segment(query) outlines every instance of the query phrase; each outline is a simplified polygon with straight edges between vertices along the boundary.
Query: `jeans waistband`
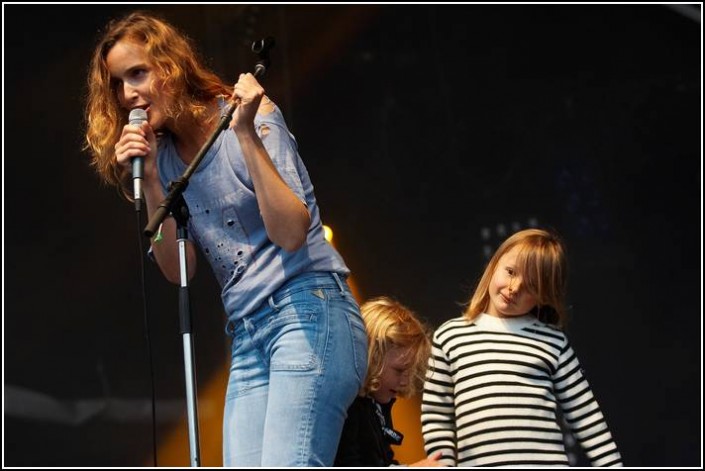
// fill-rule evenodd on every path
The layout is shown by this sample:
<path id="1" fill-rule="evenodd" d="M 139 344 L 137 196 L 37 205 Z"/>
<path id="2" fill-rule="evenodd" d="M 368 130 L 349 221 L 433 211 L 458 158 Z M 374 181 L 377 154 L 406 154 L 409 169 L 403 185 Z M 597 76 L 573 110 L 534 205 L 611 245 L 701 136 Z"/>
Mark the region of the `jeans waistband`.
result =
<path id="1" fill-rule="evenodd" d="M 346 277 L 334 272 L 307 272 L 296 276 L 286 282 L 273 293 L 270 297 L 282 297 L 288 292 L 295 290 L 302 286 L 309 286 L 313 285 L 320 288 L 338 288 L 342 291 L 350 291 L 345 281 Z"/>
<path id="2" fill-rule="evenodd" d="M 347 276 L 334 272 L 307 272 L 298 275 L 286 282 L 271 295 L 255 310 L 248 317 L 255 315 L 266 307 L 271 307 L 280 300 L 302 288 L 308 288 L 313 287 L 321 289 L 336 289 L 343 293 L 352 293 L 346 282 Z M 233 335 L 235 328 L 235 324 L 239 321 L 228 320 L 226 324 L 225 330 L 228 335 Z"/>

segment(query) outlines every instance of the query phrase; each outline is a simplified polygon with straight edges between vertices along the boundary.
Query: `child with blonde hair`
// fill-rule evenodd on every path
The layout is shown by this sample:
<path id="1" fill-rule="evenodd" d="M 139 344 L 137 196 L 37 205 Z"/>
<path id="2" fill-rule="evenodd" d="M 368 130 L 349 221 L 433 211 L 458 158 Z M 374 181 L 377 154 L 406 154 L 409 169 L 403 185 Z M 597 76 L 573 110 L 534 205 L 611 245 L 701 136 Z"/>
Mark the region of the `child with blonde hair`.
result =
<path id="1" fill-rule="evenodd" d="M 540 229 L 527 229 L 512 235 L 498 249 L 490 261 L 463 316 L 447 321 L 434 333 L 432 357 L 422 401 L 422 429 L 427 453 L 442 452 L 442 463 L 454 466 L 569 466 L 557 413 L 560 407 L 570 429 L 593 466 L 622 466 L 621 457 L 602 413 L 565 334 L 559 329 L 565 318 L 564 298 L 567 269 L 564 246 L 556 235 Z"/>
<path id="2" fill-rule="evenodd" d="M 392 428 L 391 409 L 397 396 L 409 397 L 422 389 L 431 347 L 427 328 L 409 308 L 388 297 L 379 297 L 362 304 L 361 311 L 368 337 L 368 363 L 367 376 L 360 393 L 349 409 L 335 462 L 335 466 L 353 466 L 376 467 L 398 464 L 390 445 L 401 445 L 403 435 Z M 437 462 L 439 454 L 410 465 L 412 466 L 439 466 Z"/>

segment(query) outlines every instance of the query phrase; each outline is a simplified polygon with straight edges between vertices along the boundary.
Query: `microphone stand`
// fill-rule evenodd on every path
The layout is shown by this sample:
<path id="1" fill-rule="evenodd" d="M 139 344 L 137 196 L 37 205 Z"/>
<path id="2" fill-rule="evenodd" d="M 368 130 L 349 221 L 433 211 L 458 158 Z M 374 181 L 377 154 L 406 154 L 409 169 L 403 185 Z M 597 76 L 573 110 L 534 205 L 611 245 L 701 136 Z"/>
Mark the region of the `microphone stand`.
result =
<path id="1" fill-rule="evenodd" d="M 194 159 L 182 175 L 175 181 L 170 182 L 168 194 L 155 211 L 144 230 L 144 235 L 150 239 L 170 212 L 176 221 L 180 271 L 179 306 L 180 332 L 182 336 L 184 357 L 190 458 L 191 467 L 200 467 L 200 453 L 197 406 L 195 364 L 194 358 L 186 251 L 187 225 L 190 213 L 182 193 L 186 190 L 190 178 L 212 145 L 223 130 L 226 129 L 238 104 L 233 102 L 224 110 L 216 129 L 199 151 Z M 258 55 L 259 59 L 255 65 L 254 77 L 262 77 L 270 65 L 269 50 L 274 47 L 274 39 L 269 37 L 252 43 L 252 51 Z"/>

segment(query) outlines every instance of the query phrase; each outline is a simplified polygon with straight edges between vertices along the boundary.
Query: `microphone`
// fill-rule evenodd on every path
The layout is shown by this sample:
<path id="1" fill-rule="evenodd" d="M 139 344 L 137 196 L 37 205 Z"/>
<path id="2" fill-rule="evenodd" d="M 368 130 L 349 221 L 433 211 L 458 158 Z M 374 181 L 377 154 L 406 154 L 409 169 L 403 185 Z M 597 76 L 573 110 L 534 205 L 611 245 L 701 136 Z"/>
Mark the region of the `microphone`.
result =
<path id="1" fill-rule="evenodd" d="M 137 156 L 132 158 L 132 171 L 135 209 L 138 213 L 141 209 L 142 199 L 141 183 L 142 184 L 143 175 L 144 157 L 142 156 Z M 129 124 L 132 125 L 139 126 L 144 122 L 148 120 L 147 112 L 143 109 L 139 108 L 135 108 L 130 111 L 129 118 Z"/>

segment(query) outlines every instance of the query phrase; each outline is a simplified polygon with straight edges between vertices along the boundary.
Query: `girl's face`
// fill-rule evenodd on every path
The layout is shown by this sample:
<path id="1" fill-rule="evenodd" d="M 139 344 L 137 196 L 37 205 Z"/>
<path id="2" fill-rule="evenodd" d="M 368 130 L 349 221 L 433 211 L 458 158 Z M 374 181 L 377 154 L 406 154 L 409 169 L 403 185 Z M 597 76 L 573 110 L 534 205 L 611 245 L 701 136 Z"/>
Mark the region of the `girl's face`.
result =
<path id="1" fill-rule="evenodd" d="M 489 289 L 489 296 L 490 300 L 487 313 L 497 317 L 509 317 L 520 316 L 529 312 L 537 303 L 536 298 L 527 291 L 524 285 L 523 277 L 516 267 L 516 261 L 520 248 L 519 246 L 515 246 L 501 257 L 490 282 Z"/>
<path id="2" fill-rule="evenodd" d="M 157 131 L 167 124 L 167 118 L 162 97 L 152 90 L 159 91 L 161 85 L 150 60 L 147 56 L 143 45 L 125 39 L 117 41 L 106 56 L 106 61 L 120 105 L 127 110 L 131 110 L 135 108 L 142 108 L 147 111 L 150 126 Z"/>
<path id="3" fill-rule="evenodd" d="M 409 386 L 413 356 L 408 348 L 398 347 L 392 347 L 385 355 L 380 381 L 380 386 L 378 390 L 371 393 L 372 397 L 378 402 L 382 404 L 388 403 L 401 392 L 402 392 Z"/>

